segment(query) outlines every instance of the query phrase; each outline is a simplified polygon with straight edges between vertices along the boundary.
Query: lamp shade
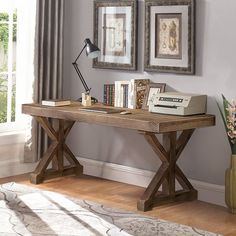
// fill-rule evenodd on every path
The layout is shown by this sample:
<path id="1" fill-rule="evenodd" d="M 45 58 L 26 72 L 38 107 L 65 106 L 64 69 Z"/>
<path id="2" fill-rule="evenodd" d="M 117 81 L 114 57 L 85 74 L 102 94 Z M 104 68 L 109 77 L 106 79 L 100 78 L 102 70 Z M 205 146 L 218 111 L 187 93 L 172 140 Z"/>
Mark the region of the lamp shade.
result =
<path id="1" fill-rule="evenodd" d="M 100 49 L 95 45 L 91 43 L 90 39 L 86 38 L 88 39 L 85 39 L 86 49 L 86 55 L 90 58 L 94 58 L 98 57 L 100 53 Z"/>

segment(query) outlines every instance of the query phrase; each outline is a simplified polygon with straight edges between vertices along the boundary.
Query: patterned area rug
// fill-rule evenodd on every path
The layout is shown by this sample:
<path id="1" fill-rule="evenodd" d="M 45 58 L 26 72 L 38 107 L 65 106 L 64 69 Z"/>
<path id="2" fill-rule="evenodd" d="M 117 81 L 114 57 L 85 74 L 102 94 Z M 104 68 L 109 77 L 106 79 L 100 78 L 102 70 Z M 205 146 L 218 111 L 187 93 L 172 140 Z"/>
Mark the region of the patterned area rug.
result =
<path id="1" fill-rule="evenodd" d="M 103 205 L 88 201 L 71 198 L 54 192 L 44 191 L 33 188 L 27 186 L 14 183 L 0 184 L 0 235 L 7 236 L 20 235 L 24 236 L 33 235 L 38 236 L 42 235 L 51 236 L 55 235 L 68 236 L 101 236 L 105 235 L 112 236 L 126 236 L 130 235 L 141 236 L 200 236 L 216 236 L 217 234 L 178 224 L 166 221 L 111 208 L 105 207 Z"/>

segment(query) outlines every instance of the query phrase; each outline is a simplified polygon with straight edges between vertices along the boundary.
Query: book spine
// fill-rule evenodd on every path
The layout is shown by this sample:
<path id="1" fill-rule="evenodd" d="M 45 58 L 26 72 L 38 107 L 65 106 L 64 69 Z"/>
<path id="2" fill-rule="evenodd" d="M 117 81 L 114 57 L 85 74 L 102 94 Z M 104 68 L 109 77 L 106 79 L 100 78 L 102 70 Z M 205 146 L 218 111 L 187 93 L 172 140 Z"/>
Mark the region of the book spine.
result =
<path id="1" fill-rule="evenodd" d="M 128 107 L 128 84 L 124 84 L 123 87 L 123 107 L 126 108 Z"/>
<path id="2" fill-rule="evenodd" d="M 115 94 L 115 86 L 116 85 L 112 84 L 112 89 L 111 87 L 112 93 L 112 98 L 111 105 L 114 106 Z"/>
<path id="3" fill-rule="evenodd" d="M 123 99 L 122 106 L 123 107 L 125 107 L 126 103 L 125 105 L 126 98 L 125 87 L 126 85 L 123 84 L 122 87 L 122 92 L 123 90 L 122 97 L 123 98 L 122 101 Z"/>
<path id="4" fill-rule="evenodd" d="M 128 89 L 129 85 L 127 84 L 125 89 L 126 97 L 125 96 L 126 102 L 126 106 L 124 107 L 128 108 Z"/>
<path id="5" fill-rule="evenodd" d="M 123 100 L 124 100 L 123 97 L 124 99 L 123 93 L 124 95 L 124 87 L 121 85 L 120 85 L 119 98 L 120 96 L 119 107 L 123 107 L 123 103 L 124 105 Z"/>
<path id="6" fill-rule="evenodd" d="M 108 103 L 110 107 L 112 104 L 112 84 L 109 84 L 109 100 Z"/>
<path id="7" fill-rule="evenodd" d="M 104 84 L 104 88 L 103 99 L 103 103 L 106 104 L 107 104 L 107 84 Z"/>
<path id="8" fill-rule="evenodd" d="M 131 79 L 130 84 L 129 82 L 128 93 L 128 108 L 135 109 L 136 105 L 135 101 L 136 101 L 135 95 L 134 92 L 135 94 L 134 85 L 134 79 Z"/>
<path id="9" fill-rule="evenodd" d="M 119 107 L 119 100 L 120 102 L 119 95 L 119 81 L 115 81 L 115 98 L 114 103 L 115 107 Z"/>
<path id="10" fill-rule="evenodd" d="M 109 105 L 110 93 L 109 88 L 110 90 L 110 86 L 111 85 L 107 84 L 107 103 L 105 104 Z"/>
<path id="11" fill-rule="evenodd" d="M 108 84 L 107 87 L 107 105 L 109 105 L 110 95 L 110 84 Z"/>

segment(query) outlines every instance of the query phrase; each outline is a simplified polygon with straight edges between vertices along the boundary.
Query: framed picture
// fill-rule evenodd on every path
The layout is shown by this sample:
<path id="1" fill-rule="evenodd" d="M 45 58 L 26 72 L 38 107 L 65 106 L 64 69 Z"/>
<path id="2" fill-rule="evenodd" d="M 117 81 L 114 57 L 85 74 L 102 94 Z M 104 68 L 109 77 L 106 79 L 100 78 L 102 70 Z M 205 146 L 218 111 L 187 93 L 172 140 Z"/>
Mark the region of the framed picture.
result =
<path id="1" fill-rule="evenodd" d="M 144 67 L 146 71 L 153 71 L 187 74 L 195 74 L 195 0 L 145 0 L 145 7 L 145 58 Z"/>
<path id="2" fill-rule="evenodd" d="M 165 88 L 166 84 L 164 83 L 149 83 L 146 88 L 146 91 L 143 104 L 142 109 L 148 109 L 149 104 L 155 96 L 156 94 L 165 92 Z"/>
<path id="3" fill-rule="evenodd" d="M 131 70 L 136 70 L 137 64 L 137 56 L 136 58 L 137 50 L 137 39 L 136 35 L 137 31 L 137 0 L 94 0 L 94 43 L 99 47 L 101 51 L 100 56 L 93 61 L 93 67 L 96 68 L 116 69 Z"/>

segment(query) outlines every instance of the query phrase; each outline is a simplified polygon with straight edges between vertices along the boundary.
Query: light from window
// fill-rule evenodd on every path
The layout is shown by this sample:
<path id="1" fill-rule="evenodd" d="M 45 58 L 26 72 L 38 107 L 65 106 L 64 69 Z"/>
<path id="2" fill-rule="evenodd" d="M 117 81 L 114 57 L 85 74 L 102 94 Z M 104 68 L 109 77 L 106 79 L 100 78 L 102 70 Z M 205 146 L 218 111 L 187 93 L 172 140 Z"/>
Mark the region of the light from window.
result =
<path id="1" fill-rule="evenodd" d="M 34 98 L 34 92 L 37 88 L 34 87 L 35 75 L 35 51 L 36 29 L 36 0 L 0 0 L 0 136 L 9 133 L 25 132 L 29 127 L 31 123 L 30 117 L 26 116 L 21 113 L 21 105 L 24 103 L 32 103 Z"/>
<path id="2" fill-rule="evenodd" d="M 16 58 L 17 36 L 17 13 L 16 9 L 9 5 L 9 1 L 3 1 L 8 3 L 7 7 L 0 8 L 0 124 L 6 123 L 15 122 L 16 98 Z"/>

